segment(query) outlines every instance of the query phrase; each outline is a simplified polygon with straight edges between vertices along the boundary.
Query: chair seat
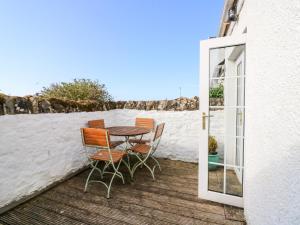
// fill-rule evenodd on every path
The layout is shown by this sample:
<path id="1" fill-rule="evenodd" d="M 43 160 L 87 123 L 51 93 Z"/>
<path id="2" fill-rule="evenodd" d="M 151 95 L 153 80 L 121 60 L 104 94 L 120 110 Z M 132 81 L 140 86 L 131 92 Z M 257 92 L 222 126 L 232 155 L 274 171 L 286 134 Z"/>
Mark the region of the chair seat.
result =
<path id="1" fill-rule="evenodd" d="M 124 143 L 124 141 L 110 141 L 110 148 L 114 148 Z"/>
<path id="2" fill-rule="evenodd" d="M 151 142 L 151 140 L 149 139 L 133 139 L 129 140 L 129 143 L 142 144 L 146 144 Z"/>
<path id="3" fill-rule="evenodd" d="M 109 151 L 107 150 L 102 150 L 98 151 L 89 157 L 93 160 L 108 161 L 112 160 L 110 158 L 110 156 Z M 119 162 L 127 153 L 123 151 L 119 150 L 111 150 L 112 159 L 114 163 Z"/>
<path id="4" fill-rule="evenodd" d="M 151 150 L 151 146 L 150 145 L 142 144 L 137 144 L 130 149 L 134 152 L 145 154 L 146 154 Z"/>

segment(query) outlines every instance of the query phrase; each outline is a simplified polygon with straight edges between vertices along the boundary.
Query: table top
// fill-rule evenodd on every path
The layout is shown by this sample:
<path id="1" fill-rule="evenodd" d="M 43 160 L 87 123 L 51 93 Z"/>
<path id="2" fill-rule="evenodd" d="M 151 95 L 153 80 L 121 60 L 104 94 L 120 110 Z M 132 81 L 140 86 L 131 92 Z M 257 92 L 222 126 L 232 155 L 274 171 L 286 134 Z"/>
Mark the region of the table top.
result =
<path id="1" fill-rule="evenodd" d="M 117 126 L 113 127 L 108 127 L 107 129 L 109 130 L 109 134 L 113 136 L 132 136 L 143 135 L 151 132 L 151 129 L 144 128 L 132 126 Z"/>

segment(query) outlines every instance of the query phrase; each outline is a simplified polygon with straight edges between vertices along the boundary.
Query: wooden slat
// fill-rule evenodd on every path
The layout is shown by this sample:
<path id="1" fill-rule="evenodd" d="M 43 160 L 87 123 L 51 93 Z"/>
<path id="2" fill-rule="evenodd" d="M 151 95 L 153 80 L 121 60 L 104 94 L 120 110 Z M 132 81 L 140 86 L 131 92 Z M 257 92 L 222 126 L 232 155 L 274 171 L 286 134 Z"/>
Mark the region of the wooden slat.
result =
<path id="1" fill-rule="evenodd" d="M 58 214 L 54 212 L 47 210 L 35 205 L 30 202 L 27 202 L 29 203 L 16 208 L 15 211 L 20 213 L 27 214 L 36 219 L 43 222 L 45 224 L 53 225 L 57 224 L 61 224 L 61 225 L 65 224 L 80 225 L 84 225 L 85 223 L 78 221 L 64 215 L 63 214 L 63 210 Z"/>
<path id="2" fill-rule="evenodd" d="M 57 191 L 53 191 L 49 192 L 44 195 L 45 198 L 50 199 L 54 201 L 58 201 L 64 204 L 67 204 L 73 207 L 78 208 L 82 207 L 95 215 L 98 215 L 117 220 L 122 221 L 129 224 L 137 224 L 135 225 L 144 224 L 159 224 L 165 225 L 169 224 L 164 222 L 153 218 L 138 214 L 135 212 L 138 207 L 132 204 L 128 205 L 125 211 L 121 204 L 116 207 L 112 207 L 112 205 L 115 205 L 115 200 L 112 199 L 108 200 L 102 196 L 97 198 L 94 194 L 90 194 L 76 191 L 72 191 L 68 190 L 67 192 Z M 99 201 L 95 201 L 96 198 Z M 104 191 L 101 193 L 104 194 Z"/>
<path id="3" fill-rule="evenodd" d="M 209 213 L 192 209 L 186 208 L 183 206 L 174 205 L 162 202 L 153 201 L 151 198 L 145 198 L 141 201 L 140 196 L 133 196 L 126 192 L 116 193 L 114 199 L 108 200 L 104 199 L 100 194 L 104 194 L 104 191 L 94 190 L 94 189 L 88 193 L 82 193 L 79 197 L 78 188 L 69 186 L 69 188 L 62 188 L 60 187 L 53 189 L 53 192 L 57 192 L 63 195 L 70 196 L 67 198 L 76 198 L 76 196 L 86 202 L 90 202 L 104 206 L 108 206 L 113 208 L 117 208 L 121 210 L 127 210 L 130 212 L 134 211 L 137 214 L 144 216 L 149 216 L 157 215 L 154 217 L 162 221 L 166 221 L 175 224 L 174 219 L 177 221 L 183 221 L 183 220 L 191 222 L 192 219 L 200 220 L 204 222 L 207 222 L 219 224 L 227 224 L 223 213 L 219 215 L 214 213 Z M 223 208 L 221 208 L 221 212 L 224 213 Z M 185 219 L 189 217 L 189 220 Z M 155 224 L 159 224 L 157 221 Z"/>
<path id="4" fill-rule="evenodd" d="M 5 215 L 1 216 L 1 220 L 2 220 L 9 224 L 16 225 L 45 225 L 46 223 L 42 221 L 40 221 L 36 219 L 29 216 L 28 214 L 24 213 L 19 213 L 14 210 L 13 210 L 9 212 L 4 214 Z"/>
<path id="5" fill-rule="evenodd" d="M 145 128 L 152 130 L 154 129 L 154 123 L 155 125 L 154 119 L 150 118 L 136 118 L 135 125 L 136 127 L 140 127 Z"/>
<path id="6" fill-rule="evenodd" d="M 225 218 L 229 220 L 235 220 L 243 222 L 245 222 L 244 213 L 243 209 L 232 206 L 225 205 L 224 207 L 225 213 Z"/>
<path id="7" fill-rule="evenodd" d="M 105 199 L 106 190 L 102 184 L 97 183 L 93 183 L 89 185 L 87 194 L 83 192 L 85 180 L 90 170 L 85 171 L 12 210 L 0 215 L 0 224 L 23 224 L 27 225 L 44 224 L 48 225 L 63 224 L 72 224 L 76 225 L 93 224 L 107 224 L 114 225 L 127 224 L 125 225 L 133 224 L 137 225 L 144 224 L 167 225 L 175 224 L 217 225 L 244 225 L 243 210 L 238 208 L 225 206 L 221 204 L 199 199 L 197 195 L 198 182 L 197 178 L 198 168 L 196 164 L 160 159 L 160 161 L 163 171 L 156 170 L 156 181 L 153 181 L 149 173 L 145 167 L 137 169 L 134 182 L 131 181 L 126 168 L 120 169 L 124 172 L 126 183 L 124 186 L 120 179 L 116 178 L 112 186 L 111 199 Z M 220 171 L 214 173 L 216 183 L 219 179 Z M 99 178 L 99 174 L 95 173 L 94 178 Z M 103 180 L 109 181 L 109 176 Z"/>
<path id="8" fill-rule="evenodd" d="M 104 129 L 105 127 L 105 123 L 104 119 L 101 119 L 97 120 L 92 120 L 88 121 L 88 127 L 91 128 L 99 128 Z"/>
<path id="9" fill-rule="evenodd" d="M 220 204 L 209 202 L 211 204 L 208 204 L 208 201 L 203 201 L 206 203 L 197 203 L 195 198 L 195 202 L 184 201 L 181 199 L 173 198 L 163 195 L 150 193 L 142 191 L 137 191 L 132 189 L 135 185 L 128 188 L 120 188 L 114 192 L 114 201 L 123 201 L 132 204 L 136 205 L 140 204 L 148 207 L 156 208 L 160 210 L 174 213 L 179 214 L 184 212 L 193 212 L 197 219 L 202 219 L 216 222 L 217 220 L 219 224 L 226 224 L 229 222 L 225 219 L 223 206 Z M 104 189 L 100 186 L 95 186 L 88 191 L 94 196 L 98 195 L 102 196 L 105 194 Z M 72 183 L 70 180 L 67 184 L 80 191 L 82 190 L 78 187 L 78 183 L 73 183 L 74 179 L 72 179 Z M 211 215 L 217 213 L 222 216 L 220 217 L 217 215 Z M 241 224 L 238 222 L 234 222 L 231 224 Z M 187 213 L 183 215 L 185 216 L 191 215 Z M 180 208 L 182 211 L 179 212 Z M 156 207 L 159 206 L 159 208 Z"/>
<path id="10" fill-rule="evenodd" d="M 81 128 L 82 136 L 83 140 L 83 144 L 87 146 L 103 147 L 107 147 L 110 145 L 107 143 L 107 132 L 105 129 L 91 128 Z M 108 141 L 109 143 L 109 139 Z"/>
<path id="11" fill-rule="evenodd" d="M 126 223 L 109 217 L 106 217 L 98 215 L 94 215 L 93 213 L 82 207 L 73 207 L 68 204 L 64 204 L 59 201 L 55 201 L 50 199 L 43 196 L 41 196 L 41 197 L 32 202 L 32 204 L 47 210 L 58 214 L 62 214 L 67 217 L 71 218 L 71 219 L 79 221 L 83 223 L 90 224 L 100 224 L 123 225 L 127 225 L 130 223 Z"/>
<path id="12" fill-rule="evenodd" d="M 216 203 L 211 202 L 204 200 L 199 200 L 194 197 L 192 201 L 183 199 L 176 197 L 170 196 L 166 193 L 162 192 L 162 193 L 149 192 L 147 188 L 141 189 L 137 189 L 135 184 L 128 186 L 122 186 L 117 189 L 112 189 L 113 194 L 114 194 L 118 197 L 129 195 L 133 198 L 139 197 L 138 198 L 139 201 L 141 198 L 150 199 L 156 201 L 160 203 L 167 203 L 172 204 L 178 207 L 183 207 L 191 209 L 196 209 L 200 211 L 204 211 L 212 209 L 208 212 L 217 213 L 224 215 L 223 205 Z M 77 177 L 65 183 L 81 190 L 83 187 L 82 180 L 77 180 Z M 98 185 L 94 186 L 90 188 L 89 187 L 89 191 L 93 191 L 95 187 L 98 192 L 106 189 Z"/>

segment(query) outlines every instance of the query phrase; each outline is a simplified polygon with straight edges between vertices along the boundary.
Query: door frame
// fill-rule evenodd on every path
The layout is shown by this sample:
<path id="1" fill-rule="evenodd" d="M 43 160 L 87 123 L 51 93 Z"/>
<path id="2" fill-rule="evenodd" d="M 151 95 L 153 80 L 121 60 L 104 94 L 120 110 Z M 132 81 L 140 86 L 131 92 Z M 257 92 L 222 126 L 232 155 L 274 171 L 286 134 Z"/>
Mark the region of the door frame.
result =
<path id="1" fill-rule="evenodd" d="M 209 53 L 210 49 L 216 48 L 227 47 L 245 44 L 246 48 L 246 34 L 242 34 L 240 35 L 236 35 L 205 40 L 200 42 L 200 105 L 199 109 L 201 120 L 202 125 L 204 121 L 207 125 L 207 119 L 202 117 L 202 112 L 209 116 L 209 62 L 210 64 Z M 198 193 L 199 198 L 205 199 L 234 206 L 243 207 L 243 197 L 240 197 L 212 191 L 208 191 L 208 129 L 206 125 L 205 129 L 200 128 L 199 162 Z M 243 180 L 243 191 L 244 189 L 244 178 Z"/>
<path id="2" fill-rule="evenodd" d="M 243 102 L 245 106 L 245 56 L 245 52 L 243 52 L 237 57 L 236 64 L 237 68 L 241 63 L 242 65 L 242 74 L 240 75 L 237 74 L 237 76 L 243 76 L 242 83 L 242 88 L 241 88 L 243 92 L 242 97 L 243 95 Z M 234 170 L 240 183 L 243 181 L 243 173 L 236 167 L 235 166 Z M 236 164 L 237 157 L 236 159 L 238 147 L 241 147 L 242 145 L 242 149 L 244 149 L 245 144 L 243 139 L 240 146 L 238 146 L 237 140 L 236 143 L 236 151 L 234 157 L 234 161 Z M 242 115 L 242 121 L 243 125 L 242 128 L 243 130 L 242 132 L 244 135 L 245 131 L 245 122 L 244 124 L 245 116 L 245 111 Z M 244 154 L 243 150 L 242 152 L 240 152 L 239 159 L 240 164 L 243 163 Z M 236 116 L 236 123 L 237 125 L 239 120 L 241 119 Z M 238 131 L 238 128 L 236 124 L 236 132 Z M 237 97 L 237 105 L 238 103 L 238 95 Z M 239 94 L 237 89 L 237 95 Z M 236 134 L 236 136 L 240 136 L 242 135 L 238 135 Z M 238 79 L 237 82 L 239 82 Z M 237 86 L 238 88 L 238 83 Z"/>

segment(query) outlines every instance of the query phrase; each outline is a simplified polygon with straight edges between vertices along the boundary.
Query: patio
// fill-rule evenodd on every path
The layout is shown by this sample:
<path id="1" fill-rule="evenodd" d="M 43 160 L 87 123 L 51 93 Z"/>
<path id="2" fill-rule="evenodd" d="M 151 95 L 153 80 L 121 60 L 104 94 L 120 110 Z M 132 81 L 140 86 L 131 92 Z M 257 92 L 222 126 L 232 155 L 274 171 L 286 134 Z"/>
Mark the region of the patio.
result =
<path id="1" fill-rule="evenodd" d="M 83 192 L 84 185 L 89 169 L 47 191 L 7 212 L 0 216 L 0 224 L 84 224 L 134 224 L 138 225 L 143 224 L 178 224 L 182 225 L 193 224 L 215 224 L 240 225 L 245 224 L 242 209 L 224 205 L 204 200 L 198 199 L 197 195 L 198 183 L 198 168 L 197 164 L 163 159 L 159 159 L 162 167 L 162 172 L 156 171 L 156 176 L 157 180 L 153 181 L 149 172 L 144 168 L 138 170 L 135 175 L 135 182 L 131 183 L 127 172 L 126 183 L 124 186 L 120 179 L 116 179 L 113 185 L 110 199 L 106 199 L 105 195 L 106 191 L 102 184 L 90 184 L 87 194 Z M 217 175 L 212 177 L 219 179 Z M 218 179 L 214 183 L 219 184 Z"/>

